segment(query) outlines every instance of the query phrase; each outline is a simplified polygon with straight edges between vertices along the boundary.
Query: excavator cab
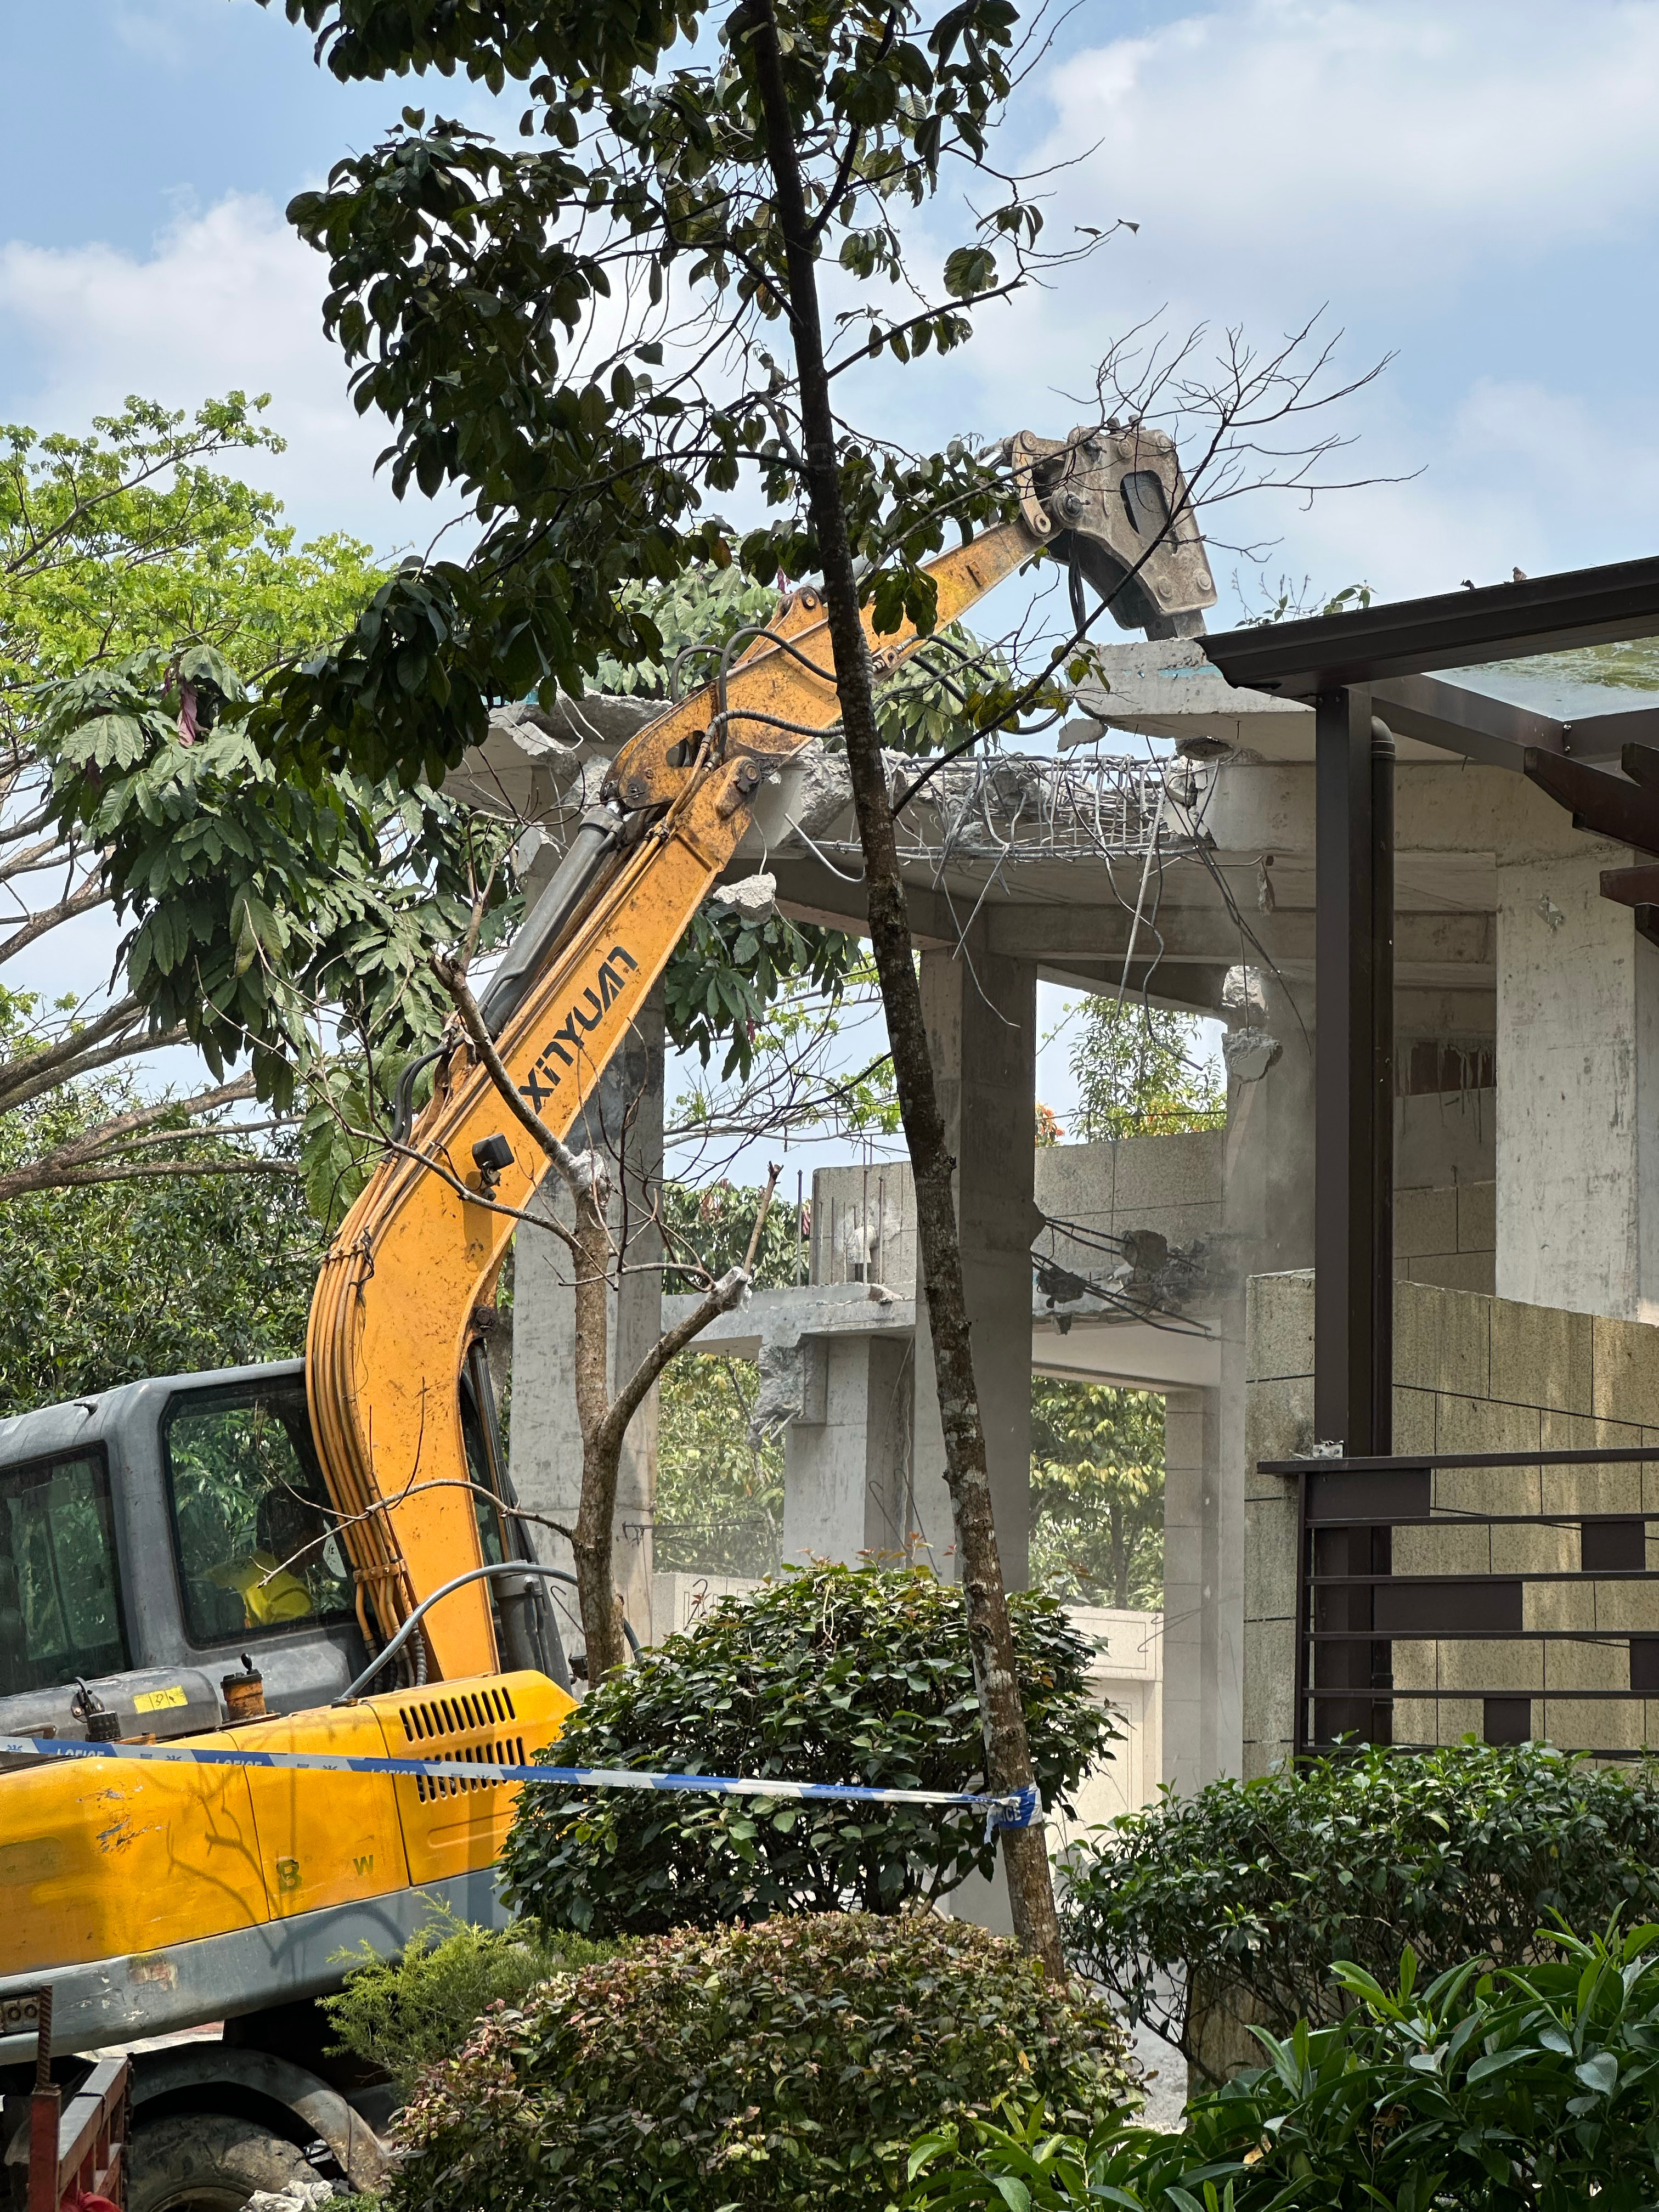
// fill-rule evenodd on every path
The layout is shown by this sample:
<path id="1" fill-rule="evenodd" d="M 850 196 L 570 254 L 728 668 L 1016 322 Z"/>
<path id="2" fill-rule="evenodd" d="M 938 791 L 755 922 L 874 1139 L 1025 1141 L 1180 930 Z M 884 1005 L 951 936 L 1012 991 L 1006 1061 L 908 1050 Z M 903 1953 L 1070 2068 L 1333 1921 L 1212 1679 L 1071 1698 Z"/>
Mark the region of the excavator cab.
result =
<path id="1" fill-rule="evenodd" d="M 370 1662 L 352 1562 L 313 1440 L 301 1360 L 142 1382 L 0 1422 L 0 1735 L 109 1740 L 438 1761 L 456 1778 L 331 1773 L 313 1782 L 261 1768 L 0 1756 L 0 2208 L 15 2199 L 35 2053 L 33 1993 L 51 1983 L 58 2078 L 72 2082 L 88 2055 L 150 2039 L 133 2063 L 132 2212 L 224 2212 L 253 2189 L 313 2179 L 316 2144 L 356 2188 L 375 2188 L 385 2176 L 379 2135 L 390 2091 L 341 2072 L 315 1998 L 338 1984 L 344 1952 L 396 1949 L 443 1906 L 480 1925 L 504 1919 L 495 1874 L 517 1789 L 489 1781 L 489 1767 L 534 1759 L 570 1711 L 565 1656 L 537 1587 L 490 1583 L 496 1671 L 428 1685 L 418 1656 L 348 1706 L 337 1702 Z M 483 1346 L 458 1381 L 481 1559 L 530 1557 L 508 1488 Z M 214 2021 L 225 2023 L 220 2039 L 170 2040 Z"/>
<path id="2" fill-rule="evenodd" d="M 0 1734 L 84 1736 L 100 1707 L 116 1718 L 115 1735 L 165 1739 L 218 1727 L 226 1716 L 220 1679 L 252 1656 L 270 1711 L 298 1711 L 337 1697 L 369 1657 L 356 1612 L 353 1583 L 310 1434 L 301 1361 L 144 1381 L 0 1422 Z"/>
<path id="3" fill-rule="evenodd" d="M 362 1672 L 370 1656 L 360 1623 L 351 1566 L 313 1440 L 301 1360 L 145 1381 L 0 1422 L 0 1734 L 85 1737 L 99 1709 L 114 1717 L 113 1735 L 168 1739 L 220 1727 L 228 1717 L 222 1680 L 252 1658 L 269 1712 L 283 1714 L 328 1705 Z M 513 1508 L 487 1364 L 480 1355 L 461 1376 L 461 1416 L 483 1560 L 533 1556 Z M 569 1683 L 555 1618 L 536 1588 L 505 1595 L 491 1586 L 498 1648 L 507 1662 Z"/>

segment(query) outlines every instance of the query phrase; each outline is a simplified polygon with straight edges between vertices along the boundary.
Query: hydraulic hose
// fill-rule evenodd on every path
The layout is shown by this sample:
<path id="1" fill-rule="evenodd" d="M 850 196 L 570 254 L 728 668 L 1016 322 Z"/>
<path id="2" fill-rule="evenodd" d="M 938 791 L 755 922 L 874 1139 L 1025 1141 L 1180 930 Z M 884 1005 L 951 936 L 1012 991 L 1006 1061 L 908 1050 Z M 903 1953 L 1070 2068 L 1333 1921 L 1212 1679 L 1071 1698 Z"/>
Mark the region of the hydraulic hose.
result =
<path id="1" fill-rule="evenodd" d="M 576 1577 L 568 1571 L 521 1560 L 510 1560 L 487 1564 L 471 1569 L 432 1592 L 410 1612 L 393 1637 L 334 1703 L 337 1707 L 355 1703 L 364 1687 L 405 1644 L 426 1613 L 440 1601 L 476 1580 L 514 1576 L 536 1577 L 576 1585 Z M 622 1624 L 630 1648 L 636 1659 L 642 1650 L 636 1635 L 624 1614 Z"/>

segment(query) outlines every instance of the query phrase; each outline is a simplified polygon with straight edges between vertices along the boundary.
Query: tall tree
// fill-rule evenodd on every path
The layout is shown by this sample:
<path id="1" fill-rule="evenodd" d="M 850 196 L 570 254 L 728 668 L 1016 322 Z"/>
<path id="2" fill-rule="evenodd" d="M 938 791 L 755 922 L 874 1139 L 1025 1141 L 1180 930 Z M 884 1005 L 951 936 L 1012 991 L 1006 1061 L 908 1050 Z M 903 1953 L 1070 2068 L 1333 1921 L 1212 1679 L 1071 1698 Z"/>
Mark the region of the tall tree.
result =
<path id="1" fill-rule="evenodd" d="M 605 653 L 632 661 L 661 643 L 629 587 L 732 550 L 702 502 L 748 480 L 772 514 L 737 549 L 747 575 L 821 576 L 895 1077 L 917 1186 L 918 1227 L 990 1782 L 1002 1790 L 1031 1780 L 991 1510 L 943 1127 L 929 1062 L 901 878 L 890 791 L 862 606 L 882 632 L 933 629 L 937 595 L 921 564 L 946 538 L 1015 511 L 1008 475 L 961 440 L 920 454 L 853 430 L 831 400 L 836 380 L 875 356 L 905 361 L 954 349 L 970 335 L 974 307 L 1015 291 L 1033 270 L 1091 251 L 1098 233 L 1044 258 L 1036 202 L 996 168 L 989 142 L 1016 82 L 1018 14 L 1008 0 L 743 0 L 723 14 L 700 0 L 605 9 L 570 0 L 504 0 L 466 10 L 431 0 L 284 0 L 343 81 L 430 70 L 526 88 L 519 151 L 412 106 L 386 143 L 343 163 L 290 214 L 331 263 L 325 317 L 351 363 L 356 402 L 388 416 L 393 486 L 459 487 L 483 526 L 474 556 L 399 576 L 338 652 L 282 685 L 262 732 L 278 756 L 436 774 L 483 725 L 490 699 L 557 683 L 578 690 Z M 1123 356 L 1100 371 L 1100 416 L 1170 402 L 1210 416 L 1194 477 L 1238 488 L 1243 450 L 1310 400 L 1292 345 L 1257 362 L 1233 336 L 1207 388 L 1160 356 L 1126 380 Z M 1076 608 L 1016 679 L 937 647 L 969 743 L 1041 696 L 1094 622 L 1075 578 Z M 993 200 L 933 273 L 908 261 L 901 216 L 936 194 L 945 163 Z M 1012 1829 L 1003 1838 L 1016 1927 L 1057 1972 L 1059 1940 L 1041 1835 Z M 827 325 L 820 289 L 824 269 L 845 306 Z"/>
<path id="2" fill-rule="evenodd" d="M 252 682 L 323 645 L 350 623 L 386 573 L 365 544 L 338 533 L 297 546 L 277 501 L 226 469 L 247 453 L 281 452 L 283 441 L 260 420 L 265 400 L 233 392 L 186 416 L 135 398 L 82 436 L 0 427 L 0 967 L 42 951 L 74 923 L 123 902 L 127 889 L 112 861 L 108 784 L 82 787 L 83 804 L 64 805 L 61 686 L 76 679 L 112 711 L 133 703 L 140 669 L 159 744 L 183 755 L 177 728 L 186 696 L 183 655 L 191 649 L 233 656 Z M 88 1002 L 0 985 L 0 1196 L 201 1173 L 292 1174 L 294 1162 L 224 1145 L 211 1134 L 215 1121 L 253 1090 L 246 1074 L 228 1079 L 223 1065 L 184 1101 L 142 1096 L 128 1085 L 83 1082 L 191 1035 L 181 1009 L 144 987 L 157 963 L 131 938 L 121 948 L 112 987 Z M 192 876 L 221 877 L 223 851 L 211 841 L 190 860 L 182 845 L 170 857 L 167 891 L 188 896 Z M 138 765 L 130 727 L 119 753 L 93 754 L 98 778 Z M 137 808 L 158 805 L 155 777 L 126 780 Z M 188 694 L 210 726 L 210 661 Z M 217 837 L 233 836 L 231 793 L 216 799 Z M 176 793 L 161 799 L 170 833 L 179 825 Z M 67 1085 L 76 1103 L 64 1115 L 46 1109 Z"/>

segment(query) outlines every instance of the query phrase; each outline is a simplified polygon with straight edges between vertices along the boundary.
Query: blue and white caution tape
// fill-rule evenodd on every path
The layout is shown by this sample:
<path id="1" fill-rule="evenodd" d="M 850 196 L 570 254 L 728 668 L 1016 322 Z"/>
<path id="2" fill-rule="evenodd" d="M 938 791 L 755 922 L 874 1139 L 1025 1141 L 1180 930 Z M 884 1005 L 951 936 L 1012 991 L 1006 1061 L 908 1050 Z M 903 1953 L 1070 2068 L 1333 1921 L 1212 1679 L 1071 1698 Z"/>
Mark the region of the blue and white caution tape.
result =
<path id="1" fill-rule="evenodd" d="M 987 1829 L 1029 1826 L 1038 1818 L 1039 1801 L 1035 1784 L 1009 1794 L 961 1793 L 665 1772 L 306 1753 L 284 1753 L 183 1743 L 153 1745 L 0 1735 L 0 1757 L 125 1759 L 274 1770 L 379 1774 L 475 1784 L 550 1782 L 580 1789 L 623 1789 L 968 1809 L 986 1815 Z"/>

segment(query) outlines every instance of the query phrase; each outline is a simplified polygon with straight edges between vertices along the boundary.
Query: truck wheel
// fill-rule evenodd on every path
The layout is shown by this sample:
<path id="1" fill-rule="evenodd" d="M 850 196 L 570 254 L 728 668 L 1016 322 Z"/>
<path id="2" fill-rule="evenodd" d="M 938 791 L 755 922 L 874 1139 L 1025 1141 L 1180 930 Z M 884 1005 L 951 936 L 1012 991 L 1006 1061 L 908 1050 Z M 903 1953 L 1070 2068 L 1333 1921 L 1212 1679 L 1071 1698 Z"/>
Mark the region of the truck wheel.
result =
<path id="1" fill-rule="evenodd" d="M 298 2148 L 251 2120 L 219 2113 L 174 2114 L 135 2128 L 131 2140 L 127 2212 L 240 2212 L 255 2191 L 281 2192 L 292 2183 L 319 2179 Z"/>

